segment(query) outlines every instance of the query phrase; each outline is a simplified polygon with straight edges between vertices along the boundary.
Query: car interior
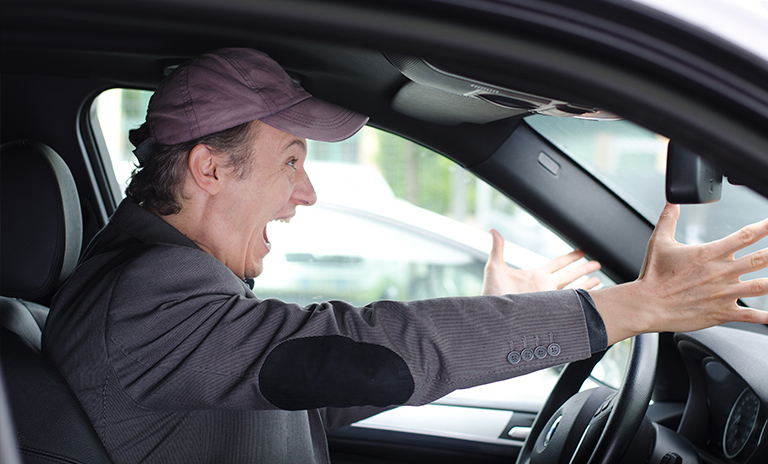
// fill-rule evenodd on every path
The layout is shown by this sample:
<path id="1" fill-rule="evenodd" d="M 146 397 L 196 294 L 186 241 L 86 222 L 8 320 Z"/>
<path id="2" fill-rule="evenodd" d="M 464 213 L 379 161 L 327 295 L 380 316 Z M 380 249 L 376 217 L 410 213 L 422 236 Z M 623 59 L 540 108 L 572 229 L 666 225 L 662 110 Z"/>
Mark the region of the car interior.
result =
<path id="1" fill-rule="evenodd" d="M 695 204 L 717 200 L 720 184 L 738 184 L 762 201 L 768 193 L 768 66 L 679 22 L 656 15 L 641 7 L 607 1 L 575 7 L 564 1 L 469 2 L 453 1 L 404 2 L 276 1 L 114 2 L 108 5 L 80 1 L 3 1 L 0 7 L 0 310 L 2 320 L 0 437 L 4 462 L 110 463 L 108 454 L 68 385 L 40 351 L 42 330 L 52 297 L 72 271 L 91 238 L 104 226 L 122 198 L 93 103 L 109 88 L 152 90 L 176 66 L 205 51 L 226 46 L 252 47 L 268 53 L 313 95 L 370 116 L 369 125 L 440 154 L 510 198 L 557 235 L 601 263 L 604 275 L 616 284 L 637 278 L 654 222 L 611 185 L 538 127 L 531 117 L 606 123 L 625 120 L 670 140 L 681 167 L 667 173 L 667 195 Z M 390 425 L 353 425 L 328 434 L 332 463 L 498 462 L 543 463 L 558 462 L 768 463 L 768 380 L 765 376 L 768 325 L 730 324 L 694 333 L 649 335 L 635 338 L 621 388 L 581 389 L 601 356 L 560 369 L 557 383 L 545 403 L 513 411 L 484 405 L 489 414 L 503 411 L 500 428 L 484 439 L 457 434 L 428 433 Z M 542 452 L 557 428 L 571 430 Z M 594 415 L 600 425 L 585 433 Z M 465 402 L 453 409 L 472 410 Z"/>

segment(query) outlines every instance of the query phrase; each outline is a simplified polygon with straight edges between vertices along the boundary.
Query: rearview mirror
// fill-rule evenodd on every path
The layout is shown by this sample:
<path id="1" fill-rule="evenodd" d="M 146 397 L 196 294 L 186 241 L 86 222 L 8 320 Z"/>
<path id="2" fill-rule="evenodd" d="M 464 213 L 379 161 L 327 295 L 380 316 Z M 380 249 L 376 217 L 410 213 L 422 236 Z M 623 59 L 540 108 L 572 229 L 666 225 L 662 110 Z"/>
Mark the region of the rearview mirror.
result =
<path id="1" fill-rule="evenodd" d="M 709 162 L 693 152 L 670 140 L 668 147 L 666 182 L 666 196 L 669 203 L 682 204 L 698 204 L 714 202 L 720 200 L 723 176 L 721 171 Z"/>

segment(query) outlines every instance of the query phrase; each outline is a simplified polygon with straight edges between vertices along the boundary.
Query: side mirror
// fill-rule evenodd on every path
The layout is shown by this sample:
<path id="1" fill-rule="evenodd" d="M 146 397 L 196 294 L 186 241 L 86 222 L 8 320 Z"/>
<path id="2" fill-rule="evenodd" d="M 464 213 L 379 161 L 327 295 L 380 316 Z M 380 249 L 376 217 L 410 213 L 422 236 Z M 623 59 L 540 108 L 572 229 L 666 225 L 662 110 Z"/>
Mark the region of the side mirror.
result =
<path id="1" fill-rule="evenodd" d="M 721 197 L 723 176 L 721 171 L 709 162 L 693 152 L 670 140 L 668 148 L 666 182 L 666 198 L 670 203 L 683 204 L 700 204 L 718 201 Z"/>

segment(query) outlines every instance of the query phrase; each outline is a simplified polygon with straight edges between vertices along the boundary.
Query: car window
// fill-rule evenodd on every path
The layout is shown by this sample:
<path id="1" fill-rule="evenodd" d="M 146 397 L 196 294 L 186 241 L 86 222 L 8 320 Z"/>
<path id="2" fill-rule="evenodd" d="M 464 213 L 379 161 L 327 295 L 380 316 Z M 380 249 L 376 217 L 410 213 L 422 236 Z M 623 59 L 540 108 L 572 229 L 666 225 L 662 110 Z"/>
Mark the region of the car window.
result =
<path id="1" fill-rule="evenodd" d="M 267 227 L 272 248 L 264 261 L 264 273 L 255 279 L 254 292 L 261 297 L 272 297 L 301 304 L 337 299 L 360 305 L 381 299 L 409 300 L 436 297 L 477 295 L 481 292 L 483 269 L 491 245 L 490 228 L 498 229 L 506 238 L 505 257 L 511 266 L 528 268 L 544 264 L 547 260 L 571 251 L 572 247 L 545 227 L 518 205 L 470 173 L 444 157 L 400 137 L 366 126 L 350 139 L 337 143 L 308 142 L 309 155 L 306 169 L 317 192 L 318 202 L 313 207 L 299 209 L 289 223 L 273 222 Z M 134 167 L 133 148 L 125 134 L 143 122 L 150 91 L 113 89 L 98 97 L 93 107 L 114 169 L 115 180 L 122 193 Z M 557 379 L 558 369 L 549 369 L 506 381 L 453 393 L 446 401 L 492 407 L 542 404 Z M 604 381 L 619 384 L 628 349 L 624 343 L 596 369 Z M 598 272 L 602 285 L 614 285 L 607 276 Z"/>
<path id="2" fill-rule="evenodd" d="M 650 222 L 655 224 L 665 204 L 665 176 L 668 139 L 640 127 L 628 121 L 599 121 L 569 118 L 555 118 L 539 116 L 525 118 L 529 125 L 580 164 L 626 201 Z M 714 241 L 732 233 L 749 224 L 768 218 L 768 199 L 743 186 L 732 185 L 725 179 L 722 186 L 722 198 L 718 202 L 700 205 L 682 205 L 675 238 L 679 243 L 696 244 Z M 768 308 L 768 296 L 743 299 L 746 304 L 761 308 Z M 737 253 L 736 258 L 758 250 L 766 246 L 764 240 Z M 745 275 L 747 279 L 758 277 L 768 277 L 768 269 Z"/>
<path id="3" fill-rule="evenodd" d="M 116 182 L 120 194 L 124 196 L 125 187 L 133 169 L 136 159 L 132 152 L 134 148 L 128 138 L 129 130 L 139 127 L 144 121 L 148 105 L 152 92 L 142 90 L 126 89 L 109 89 L 100 94 L 94 101 L 92 106 L 91 117 L 97 137 L 105 146 L 100 147 L 108 160 L 107 166 L 111 165 L 114 176 L 112 180 Z"/>

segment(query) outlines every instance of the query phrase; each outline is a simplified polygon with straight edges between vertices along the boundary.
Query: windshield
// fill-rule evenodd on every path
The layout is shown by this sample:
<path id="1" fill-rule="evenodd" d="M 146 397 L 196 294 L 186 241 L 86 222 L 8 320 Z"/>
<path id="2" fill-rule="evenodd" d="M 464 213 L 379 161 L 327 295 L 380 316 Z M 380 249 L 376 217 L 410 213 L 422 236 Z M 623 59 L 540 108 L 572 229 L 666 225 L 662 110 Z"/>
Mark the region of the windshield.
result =
<path id="1" fill-rule="evenodd" d="M 655 224 L 665 203 L 665 178 L 667 139 L 627 121 L 594 121 L 570 118 L 557 118 L 545 116 L 532 116 L 525 119 L 534 129 L 581 165 L 634 208 L 650 222 Z M 723 181 L 722 198 L 719 202 L 701 205 L 683 205 L 676 232 L 676 240 L 681 243 L 696 244 L 717 240 L 751 223 L 768 218 L 768 199 L 743 186 L 735 186 Z M 768 308 L 768 296 L 743 300 L 749 305 L 761 308 Z M 764 240 L 738 253 L 739 257 L 766 246 Z M 745 279 L 768 276 L 768 269 L 745 276 Z"/>

